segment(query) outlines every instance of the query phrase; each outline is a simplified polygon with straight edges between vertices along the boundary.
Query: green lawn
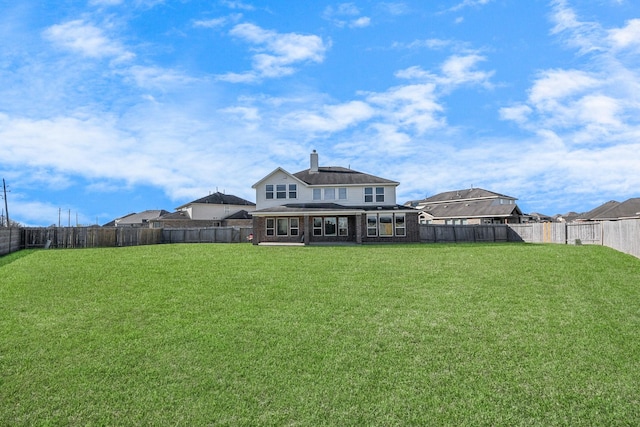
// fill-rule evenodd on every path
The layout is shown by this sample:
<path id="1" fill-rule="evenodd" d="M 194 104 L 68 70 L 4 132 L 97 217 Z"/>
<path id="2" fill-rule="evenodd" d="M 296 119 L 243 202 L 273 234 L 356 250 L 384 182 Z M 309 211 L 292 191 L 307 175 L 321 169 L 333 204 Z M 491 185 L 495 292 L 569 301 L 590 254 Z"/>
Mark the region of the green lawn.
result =
<path id="1" fill-rule="evenodd" d="M 352 246 L 348 247 L 258 247 L 246 244 L 204 244 L 73 250 L 23 251 L 0 259 L 0 425 L 80 425 L 377 426 L 490 425 L 501 426 L 640 426 L 640 260 L 604 247 L 513 244 Z"/>

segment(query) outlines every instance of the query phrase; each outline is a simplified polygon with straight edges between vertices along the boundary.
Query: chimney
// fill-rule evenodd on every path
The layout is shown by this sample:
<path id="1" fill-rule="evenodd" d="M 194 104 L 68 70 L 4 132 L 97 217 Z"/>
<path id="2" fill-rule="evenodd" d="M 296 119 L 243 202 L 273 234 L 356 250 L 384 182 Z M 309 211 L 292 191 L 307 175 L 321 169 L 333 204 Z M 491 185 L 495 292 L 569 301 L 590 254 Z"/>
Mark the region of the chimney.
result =
<path id="1" fill-rule="evenodd" d="M 311 174 L 315 174 L 319 173 L 318 164 L 319 163 L 318 159 L 318 155 L 315 149 L 314 149 L 310 156 L 310 168 L 309 173 Z"/>

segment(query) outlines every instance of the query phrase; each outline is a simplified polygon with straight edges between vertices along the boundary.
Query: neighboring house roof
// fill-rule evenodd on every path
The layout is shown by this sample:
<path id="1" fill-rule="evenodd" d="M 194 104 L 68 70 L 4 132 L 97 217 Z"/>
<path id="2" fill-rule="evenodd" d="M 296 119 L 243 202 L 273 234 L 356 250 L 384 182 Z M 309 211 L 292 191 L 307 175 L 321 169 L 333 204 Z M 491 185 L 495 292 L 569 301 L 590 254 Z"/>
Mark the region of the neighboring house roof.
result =
<path id="1" fill-rule="evenodd" d="M 131 213 L 119 218 L 117 218 L 103 225 L 105 227 L 113 227 L 116 225 L 116 221 L 118 221 L 125 218 L 129 216 L 135 215 L 135 213 Z"/>
<path id="2" fill-rule="evenodd" d="M 252 219 L 252 217 L 251 213 L 250 213 L 245 210 L 241 210 L 239 211 L 234 213 L 224 218 L 225 220 L 234 219 Z"/>
<path id="3" fill-rule="evenodd" d="M 156 219 L 161 216 L 170 213 L 165 210 L 147 210 L 140 213 L 130 214 L 124 217 L 116 219 L 115 222 L 116 225 L 126 225 L 141 224 L 150 220 Z"/>
<path id="4" fill-rule="evenodd" d="M 180 206 L 175 209 L 180 209 L 188 206 L 192 204 L 221 204 L 236 205 L 255 206 L 255 203 L 249 201 L 236 196 L 229 194 L 225 194 L 220 192 L 216 192 L 209 195 Z"/>
<path id="5" fill-rule="evenodd" d="M 312 172 L 311 168 L 293 174 L 294 177 L 309 185 L 355 185 L 378 184 L 393 184 L 398 185 L 398 182 L 342 167 L 318 167 L 318 171 Z"/>
<path id="6" fill-rule="evenodd" d="M 430 215 L 435 219 L 450 218 L 489 217 L 509 217 L 515 215 L 522 215 L 522 213 L 516 204 L 500 204 L 498 200 L 486 199 L 488 200 L 473 200 L 465 202 L 438 203 L 425 205 L 421 210 Z"/>
<path id="7" fill-rule="evenodd" d="M 612 201 L 600 206 L 592 211 L 591 212 L 598 211 L 594 214 L 590 214 L 588 218 L 583 218 L 584 216 L 580 217 L 587 220 L 612 220 L 628 218 L 640 218 L 640 198 L 632 198 L 620 203 Z M 604 208 L 606 204 L 610 207 L 608 209 Z"/>
<path id="8" fill-rule="evenodd" d="M 574 218 L 575 221 L 584 221 L 593 220 L 611 209 L 619 205 L 621 203 L 614 200 L 611 200 L 595 208 L 590 211 L 583 213 Z"/>
<path id="9" fill-rule="evenodd" d="M 553 216 L 553 220 L 556 221 L 562 222 L 566 222 L 566 223 L 574 221 L 580 214 L 572 211 L 565 214 L 557 214 Z"/>
<path id="10" fill-rule="evenodd" d="M 517 198 L 493 192 L 479 188 L 472 188 L 470 189 L 457 190 L 440 193 L 424 199 L 411 201 L 407 202 L 406 205 L 415 206 L 439 203 L 456 202 L 468 200 L 489 199 L 504 199 L 517 200 Z"/>
<path id="11" fill-rule="evenodd" d="M 190 218 L 186 211 L 177 211 L 175 212 L 169 213 L 162 215 L 157 219 L 161 220 L 190 220 Z"/>

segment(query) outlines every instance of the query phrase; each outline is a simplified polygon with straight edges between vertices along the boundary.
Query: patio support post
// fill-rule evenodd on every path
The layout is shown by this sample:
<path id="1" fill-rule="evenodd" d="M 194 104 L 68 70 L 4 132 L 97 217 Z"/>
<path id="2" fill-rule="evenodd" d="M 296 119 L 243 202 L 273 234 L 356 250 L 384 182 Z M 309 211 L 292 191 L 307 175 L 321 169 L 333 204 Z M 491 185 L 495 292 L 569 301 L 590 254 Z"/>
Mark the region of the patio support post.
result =
<path id="1" fill-rule="evenodd" d="M 310 243 L 310 238 L 312 231 L 311 224 L 311 220 L 309 215 L 304 215 L 303 219 L 304 223 L 304 245 L 309 245 Z"/>
<path id="2" fill-rule="evenodd" d="M 362 225 L 362 214 L 360 213 L 355 215 L 355 219 L 356 237 L 356 243 L 358 244 L 362 244 L 362 232 L 363 234 Z"/>

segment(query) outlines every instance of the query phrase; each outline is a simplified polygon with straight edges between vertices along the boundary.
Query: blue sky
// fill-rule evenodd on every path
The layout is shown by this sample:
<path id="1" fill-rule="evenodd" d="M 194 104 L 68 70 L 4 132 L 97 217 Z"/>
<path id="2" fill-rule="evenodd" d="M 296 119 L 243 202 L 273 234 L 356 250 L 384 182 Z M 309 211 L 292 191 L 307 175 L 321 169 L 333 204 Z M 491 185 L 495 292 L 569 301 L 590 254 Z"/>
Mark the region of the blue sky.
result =
<path id="1" fill-rule="evenodd" d="M 522 211 L 549 214 L 586 211 L 612 199 L 620 201 L 640 196 L 640 3 L 634 0 L 554 0 L 364 1 L 102 0 L 70 1 L 0 0 L 0 176 L 7 181 L 10 218 L 26 225 L 57 224 L 60 211 L 82 224 L 102 224 L 129 213 L 152 209 L 169 210 L 218 190 L 255 201 L 253 184 L 279 166 L 293 173 L 309 167 L 309 153 L 316 148 L 322 166 L 343 166 L 398 181 L 398 203 L 473 186 L 517 197 Z"/>

